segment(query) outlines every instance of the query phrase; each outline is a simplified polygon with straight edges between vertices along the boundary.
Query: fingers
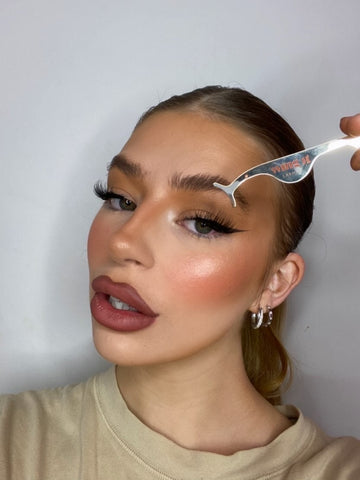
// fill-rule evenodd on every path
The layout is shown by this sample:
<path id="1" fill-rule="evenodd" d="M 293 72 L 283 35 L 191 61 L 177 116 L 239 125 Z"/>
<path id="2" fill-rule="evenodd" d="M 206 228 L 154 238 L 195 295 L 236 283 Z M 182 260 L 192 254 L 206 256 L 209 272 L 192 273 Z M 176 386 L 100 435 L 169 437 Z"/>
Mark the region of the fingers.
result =
<path id="1" fill-rule="evenodd" d="M 352 136 L 356 136 L 360 135 L 360 114 L 356 114 L 356 115 L 344 117 L 340 120 L 340 127 L 343 132 L 348 135 Z"/>
<path id="2" fill-rule="evenodd" d="M 360 114 L 344 117 L 340 120 L 340 127 L 343 132 L 347 135 L 352 136 L 360 136 Z M 351 167 L 355 170 L 360 170 L 360 150 L 357 150 L 353 155 L 351 159 Z"/>
<path id="3" fill-rule="evenodd" d="M 357 150 L 353 155 L 351 159 L 351 167 L 355 170 L 360 170 L 360 150 Z"/>

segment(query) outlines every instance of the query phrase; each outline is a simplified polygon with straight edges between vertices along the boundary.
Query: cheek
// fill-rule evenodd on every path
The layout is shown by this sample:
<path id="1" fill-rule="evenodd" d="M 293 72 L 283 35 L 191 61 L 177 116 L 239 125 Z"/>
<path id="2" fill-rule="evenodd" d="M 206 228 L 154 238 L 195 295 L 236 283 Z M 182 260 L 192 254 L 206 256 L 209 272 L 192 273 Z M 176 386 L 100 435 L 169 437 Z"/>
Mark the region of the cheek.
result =
<path id="1" fill-rule="evenodd" d="M 176 270 L 173 270 L 166 275 L 168 282 L 174 294 L 186 300 L 187 304 L 199 305 L 205 303 L 210 306 L 223 302 L 226 304 L 232 300 L 246 297 L 249 302 L 258 292 L 263 275 L 265 262 L 260 260 L 254 261 L 254 256 L 248 253 L 233 252 L 232 256 L 230 253 L 218 254 L 211 256 L 205 254 L 189 257 L 177 262 Z"/>
<path id="2" fill-rule="evenodd" d="M 90 228 L 88 237 L 87 250 L 89 267 L 95 266 L 103 257 L 105 253 L 105 240 L 107 237 L 108 231 L 107 233 L 108 228 L 105 223 L 101 219 L 100 213 L 95 218 Z"/>

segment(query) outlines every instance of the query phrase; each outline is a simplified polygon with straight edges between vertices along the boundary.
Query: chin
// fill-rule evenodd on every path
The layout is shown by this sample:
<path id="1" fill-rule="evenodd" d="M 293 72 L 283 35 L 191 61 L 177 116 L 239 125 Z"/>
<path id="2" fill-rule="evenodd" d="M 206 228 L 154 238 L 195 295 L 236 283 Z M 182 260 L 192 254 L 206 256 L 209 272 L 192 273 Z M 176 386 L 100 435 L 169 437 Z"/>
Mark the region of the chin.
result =
<path id="1" fill-rule="evenodd" d="M 93 318 L 93 339 L 96 350 L 104 359 L 114 364 L 121 366 L 139 366 L 152 365 L 162 363 L 156 350 L 151 342 L 147 342 L 144 337 L 144 331 L 134 332 L 123 332 L 113 331 L 99 324 Z"/>

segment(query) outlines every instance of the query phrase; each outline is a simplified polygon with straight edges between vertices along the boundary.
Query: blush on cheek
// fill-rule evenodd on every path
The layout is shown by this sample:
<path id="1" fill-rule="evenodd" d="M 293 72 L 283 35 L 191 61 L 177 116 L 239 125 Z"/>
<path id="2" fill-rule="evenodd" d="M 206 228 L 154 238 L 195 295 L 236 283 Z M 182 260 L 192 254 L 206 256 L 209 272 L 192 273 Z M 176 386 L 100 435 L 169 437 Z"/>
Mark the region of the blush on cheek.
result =
<path id="1" fill-rule="evenodd" d="M 253 265 L 249 262 L 234 262 L 234 259 L 217 256 L 213 258 L 206 257 L 202 258 L 192 258 L 187 261 L 181 263 L 181 267 L 177 268 L 175 273 L 171 271 L 171 282 L 172 288 L 176 289 L 178 295 L 184 297 L 189 302 L 196 304 L 206 301 L 209 305 L 223 299 L 227 301 L 231 298 L 236 297 L 243 293 L 245 289 L 250 290 L 253 283 L 252 275 L 253 271 Z"/>

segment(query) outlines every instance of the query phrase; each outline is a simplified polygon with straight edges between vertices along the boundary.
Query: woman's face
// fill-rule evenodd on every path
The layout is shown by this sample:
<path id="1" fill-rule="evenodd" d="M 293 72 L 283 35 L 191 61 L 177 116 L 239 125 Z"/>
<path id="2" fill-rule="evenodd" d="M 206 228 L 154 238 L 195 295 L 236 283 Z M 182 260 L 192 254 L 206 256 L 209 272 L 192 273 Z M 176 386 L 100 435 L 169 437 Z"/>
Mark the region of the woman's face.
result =
<path id="1" fill-rule="evenodd" d="M 274 186 L 269 177 L 259 177 L 243 185 L 238 191 L 240 196 L 234 209 L 225 193 L 211 186 L 214 181 L 228 183 L 249 167 L 266 160 L 265 155 L 251 138 L 234 126 L 193 112 L 165 112 L 155 114 L 136 129 L 109 169 L 106 199 L 91 227 L 88 244 L 94 340 L 99 353 L 116 364 L 143 365 L 173 361 L 219 349 L 240 348 L 239 331 L 244 314 L 258 304 L 269 262 L 275 233 Z M 124 305 L 108 295 L 126 303 L 138 311 L 124 310 Z"/>

